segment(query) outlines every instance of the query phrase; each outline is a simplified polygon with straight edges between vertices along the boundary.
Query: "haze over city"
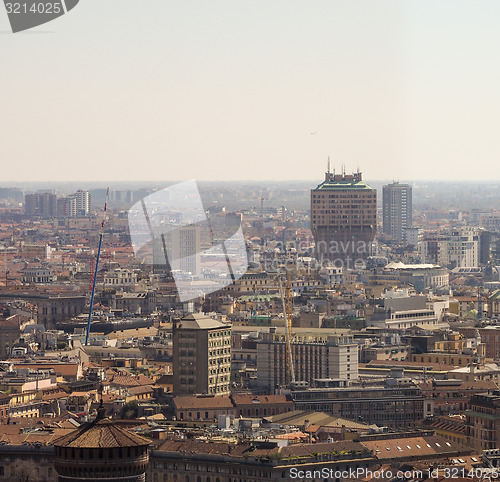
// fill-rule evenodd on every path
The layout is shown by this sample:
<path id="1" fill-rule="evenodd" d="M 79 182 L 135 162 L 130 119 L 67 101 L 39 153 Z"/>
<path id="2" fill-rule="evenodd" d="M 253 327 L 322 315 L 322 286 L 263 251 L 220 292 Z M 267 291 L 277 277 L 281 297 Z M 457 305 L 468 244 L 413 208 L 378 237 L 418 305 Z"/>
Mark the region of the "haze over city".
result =
<path id="1" fill-rule="evenodd" d="M 361 167 L 366 179 L 446 179 L 481 180 L 498 178 L 499 142 L 499 32 L 500 6 L 499 2 L 360 0 L 299 2 L 295 1 L 182 1 L 85 0 L 67 15 L 31 31 L 14 35 L 2 35 L 2 177 L 3 181 L 124 180 L 263 180 L 317 179 L 329 155 L 338 170 L 345 163 L 348 172 Z M 7 16 L 0 15 L 0 31 L 7 32 Z"/>
<path id="2" fill-rule="evenodd" d="M 430 0 L 179 0 L 5 0 L 0 8 L 1 73 L 0 173 L 0 482 L 275 482 L 289 479 L 344 482 L 489 482 L 500 479 L 500 182 L 499 169 L 500 2 L 496 1 Z"/>

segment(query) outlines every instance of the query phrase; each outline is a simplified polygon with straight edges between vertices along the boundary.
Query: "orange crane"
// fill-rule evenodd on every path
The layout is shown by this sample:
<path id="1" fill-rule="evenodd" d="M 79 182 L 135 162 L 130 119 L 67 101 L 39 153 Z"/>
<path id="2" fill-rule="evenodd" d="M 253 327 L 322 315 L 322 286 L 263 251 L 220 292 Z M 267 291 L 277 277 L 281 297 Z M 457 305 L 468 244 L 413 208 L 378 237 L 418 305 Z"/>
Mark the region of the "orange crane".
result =
<path id="1" fill-rule="evenodd" d="M 285 324 L 286 348 L 286 384 L 292 387 L 295 383 L 295 373 L 293 360 L 292 343 L 292 293 L 290 277 L 289 274 L 284 288 L 280 277 L 279 280 L 279 285 L 283 308 L 283 313 Z"/>

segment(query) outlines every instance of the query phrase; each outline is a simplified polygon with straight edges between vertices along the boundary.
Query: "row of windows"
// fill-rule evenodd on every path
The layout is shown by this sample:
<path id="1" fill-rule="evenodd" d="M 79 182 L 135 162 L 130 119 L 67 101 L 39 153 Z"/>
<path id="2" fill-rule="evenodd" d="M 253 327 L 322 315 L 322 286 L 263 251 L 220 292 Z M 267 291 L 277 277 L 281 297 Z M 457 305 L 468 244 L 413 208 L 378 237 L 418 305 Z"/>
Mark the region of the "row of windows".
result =
<path id="1" fill-rule="evenodd" d="M 209 365 L 218 365 L 226 363 L 230 363 L 230 358 L 228 357 L 223 357 L 221 358 L 213 358 L 209 359 Z"/>
<path id="2" fill-rule="evenodd" d="M 371 193 L 361 194 L 357 193 L 341 194 L 328 194 L 324 193 L 320 194 L 314 194 L 313 192 L 312 198 L 315 199 L 326 199 L 324 198 L 333 199 L 359 199 L 376 198 L 376 197 L 375 193 Z"/>
<path id="3" fill-rule="evenodd" d="M 225 349 L 209 350 L 209 356 L 212 356 L 224 354 L 230 354 L 230 349 L 228 348 L 223 348 Z"/>
<path id="4" fill-rule="evenodd" d="M 225 373 L 230 371 L 230 368 L 226 366 L 225 367 L 221 367 L 217 369 L 210 369 L 209 371 L 209 375 L 215 375 L 218 373 Z"/>
<path id="5" fill-rule="evenodd" d="M 218 378 L 218 383 L 221 382 L 228 381 L 230 380 L 230 376 L 226 375 L 220 375 Z M 209 384 L 211 384 L 215 383 L 215 379 L 214 378 L 210 378 L 209 380 Z"/>
<path id="6" fill-rule="evenodd" d="M 226 336 L 230 336 L 231 335 L 231 331 L 229 330 L 223 330 L 225 331 L 209 332 L 209 338 L 220 337 Z"/>
<path id="7" fill-rule="evenodd" d="M 158 462 L 154 461 L 152 465 L 156 469 L 174 470 L 177 471 L 182 469 L 186 471 L 208 472 L 239 475 L 248 475 L 260 477 L 269 477 L 270 475 L 269 471 L 260 469 L 243 467 L 233 467 L 226 465 L 207 465 L 192 463 L 184 463 Z M 211 480 L 208 475 L 205 479 L 198 475 L 195 482 L 204 482 L 202 481 L 210 482 Z M 189 481 L 189 476 L 187 476 L 186 481 Z M 213 481 L 218 482 L 218 478 Z"/>
<path id="8" fill-rule="evenodd" d="M 230 344 L 230 340 L 228 339 L 223 340 L 209 341 L 208 346 L 210 347 L 217 346 L 228 345 Z"/>
<path id="9" fill-rule="evenodd" d="M 136 282 L 136 280 L 131 278 L 119 278 L 121 279 L 113 278 L 105 278 L 105 284 L 120 284 Z"/>
<path id="10" fill-rule="evenodd" d="M 55 446 L 55 455 L 61 457 L 75 459 L 75 458 L 86 459 L 112 459 L 117 458 L 119 459 L 125 456 L 129 457 L 134 456 L 143 455 L 147 452 L 148 448 L 144 446 L 124 447 L 112 448 L 88 449 L 88 448 L 83 449 L 66 447 L 61 447 Z"/>

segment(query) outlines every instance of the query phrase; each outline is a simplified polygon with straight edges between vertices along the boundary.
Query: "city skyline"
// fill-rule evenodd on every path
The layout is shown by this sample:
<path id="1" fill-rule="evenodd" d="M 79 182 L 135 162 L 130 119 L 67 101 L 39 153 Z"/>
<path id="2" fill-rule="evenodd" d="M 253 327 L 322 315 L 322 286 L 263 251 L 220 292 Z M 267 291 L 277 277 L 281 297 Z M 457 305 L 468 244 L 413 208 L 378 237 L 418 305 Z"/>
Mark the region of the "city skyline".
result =
<path id="1" fill-rule="evenodd" d="M 500 477 L 500 179 L 499 170 L 500 5 L 499 1 L 431 0 L 215 0 L 140 0 L 24 0 L 25 4 L 5 0 L 0 12 L 2 117 L 0 123 L 2 167 L 0 198 L 0 480 L 48 482 L 274 482 L 287 479 L 374 482 L 482 481 Z"/>
<path id="2" fill-rule="evenodd" d="M 139 9 L 131 0 L 85 1 L 67 15 L 30 32 L 7 35 L 8 17 L 0 14 L 4 60 L 1 84 L 4 93 L 2 130 L 3 181 L 191 179 L 205 180 L 270 179 L 317 179 L 329 155 L 336 165 L 345 164 L 347 172 L 361 168 L 367 179 L 490 179 L 498 177 L 495 167 L 500 154 L 497 138 L 500 70 L 497 62 L 500 44 L 497 28 L 500 10 L 498 2 L 483 1 L 480 8 L 469 2 L 323 1 L 305 5 L 298 2 L 218 2 L 209 6 L 199 1 L 150 3 Z"/>

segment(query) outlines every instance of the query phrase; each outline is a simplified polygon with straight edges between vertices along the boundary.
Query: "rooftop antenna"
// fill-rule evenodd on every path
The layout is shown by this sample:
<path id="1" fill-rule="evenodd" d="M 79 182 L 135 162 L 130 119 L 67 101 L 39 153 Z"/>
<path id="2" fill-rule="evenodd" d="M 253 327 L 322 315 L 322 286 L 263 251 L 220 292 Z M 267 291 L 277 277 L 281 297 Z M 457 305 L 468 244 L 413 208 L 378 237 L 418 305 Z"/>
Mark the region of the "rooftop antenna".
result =
<path id="1" fill-rule="evenodd" d="M 100 256 L 104 231 L 105 220 L 106 218 L 107 205 L 109 194 L 109 186 L 106 193 L 104 209 L 103 213 L 103 217 L 101 225 L 101 230 L 99 240 L 98 251 L 95 266 L 94 276 L 92 286 L 91 301 L 90 299 L 89 314 L 85 342 L 85 346 L 88 346 L 89 335 L 91 327 L 92 312 L 93 308 L 95 291 Z"/>
<path id="2" fill-rule="evenodd" d="M 330 158 L 328 155 L 327 164 L 327 171 L 325 174 L 325 181 L 328 182 L 332 180 L 332 176 L 330 171 L 331 169 L 330 162 Z"/>

